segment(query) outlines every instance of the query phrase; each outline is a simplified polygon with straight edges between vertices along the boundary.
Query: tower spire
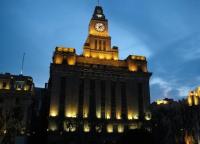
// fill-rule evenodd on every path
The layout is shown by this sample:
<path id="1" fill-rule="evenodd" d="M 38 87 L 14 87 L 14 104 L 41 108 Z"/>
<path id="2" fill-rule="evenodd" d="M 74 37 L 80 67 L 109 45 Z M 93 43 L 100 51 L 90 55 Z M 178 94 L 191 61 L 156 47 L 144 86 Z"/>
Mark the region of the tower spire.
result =
<path id="1" fill-rule="evenodd" d="M 100 0 L 97 0 L 97 6 L 100 6 Z"/>

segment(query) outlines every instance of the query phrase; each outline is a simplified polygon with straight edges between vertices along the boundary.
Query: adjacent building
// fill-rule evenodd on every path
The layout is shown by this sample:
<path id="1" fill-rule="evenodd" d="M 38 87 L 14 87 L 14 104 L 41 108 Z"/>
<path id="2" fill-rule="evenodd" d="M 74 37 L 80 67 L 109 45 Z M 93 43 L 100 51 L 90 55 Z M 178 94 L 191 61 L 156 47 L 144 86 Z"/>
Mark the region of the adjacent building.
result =
<path id="1" fill-rule="evenodd" d="M 104 15 L 102 7 L 96 6 L 92 17 L 89 24 L 88 35 L 83 46 L 83 53 L 80 55 L 76 54 L 75 48 L 56 47 L 53 55 L 52 62 L 50 66 L 50 76 L 48 84 L 48 89 L 50 97 L 49 120 L 48 131 L 53 134 L 76 133 L 122 133 L 128 130 L 142 127 L 143 122 L 151 119 L 151 114 L 149 109 L 150 103 L 149 81 L 151 74 L 148 70 L 146 57 L 135 55 L 129 55 L 126 59 L 122 60 L 119 59 L 119 49 L 115 46 L 111 46 L 111 37 L 109 34 L 109 28 L 108 21 Z"/>
<path id="2" fill-rule="evenodd" d="M 189 92 L 187 99 L 188 101 L 188 105 L 191 106 L 196 106 L 200 104 L 200 87 L 198 87 L 194 90 Z"/>
<path id="3" fill-rule="evenodd" d="M 32 78 L 28 76 L 18 75 L 13 75 L 9 73 L 4 73 L 6 74 L 0 74 L 0 126 L 0 135 L 4 135 L 8 133 L 15 133 L 15 135 L 22 135 L 29 131 L 31 121 L 30 116 L 31 118 L 31 108 L 32 100 L 34 93 L 34 85 L 33 80 Z"/>

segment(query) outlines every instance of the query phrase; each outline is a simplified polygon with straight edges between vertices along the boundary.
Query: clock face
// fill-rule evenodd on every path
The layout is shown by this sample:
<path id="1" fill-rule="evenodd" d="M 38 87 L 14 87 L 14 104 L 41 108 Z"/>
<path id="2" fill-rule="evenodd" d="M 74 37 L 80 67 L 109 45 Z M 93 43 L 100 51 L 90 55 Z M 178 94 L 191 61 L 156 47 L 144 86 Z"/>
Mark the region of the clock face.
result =
<path id="1" fill-rule="evenodd" d="M 105 29 L 105 25 L 102 23 L 96 23 L 95 25 L 95 29 L 99 32 L 103 32 Z"/>

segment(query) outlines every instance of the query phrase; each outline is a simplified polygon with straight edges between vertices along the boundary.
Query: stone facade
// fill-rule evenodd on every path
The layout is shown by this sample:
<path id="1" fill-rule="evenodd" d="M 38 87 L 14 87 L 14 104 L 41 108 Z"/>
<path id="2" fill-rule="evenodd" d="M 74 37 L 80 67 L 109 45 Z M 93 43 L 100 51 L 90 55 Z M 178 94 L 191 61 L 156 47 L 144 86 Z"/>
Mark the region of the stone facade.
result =
<path id="1" fill-rule="evenodd" d="M 111 38 L 108 31 L 108 21 L 105 17 L 103 10 L 99 5 L 95 9 L 94 13 L 89 25 L 89 33 L 83 48 L 83 55 L 77 55 L 74 48 L 57 47 L 53 55 L 52 62 L 50 66 L 50 77 L 48 87 L 50 97 L 49 120 L 48 131 L 53 134 L 80 133 L 102 133 L 106 134 L 117 133 L 122 133 L 128 130 L 133 129 L 140 128 L 145 120 L 151 120 L 151 114 L 149 108 L 150 102 L 149 81 L 151 74 L 148 70 L 147 65 L 147 59 L 143 56 L 131 55 L 123 60 L 119 60 L 118 51 L 118 47 L 115 46 L 111 48 Z"/>
<path id="2" fill-rule="evenodd" d="M 32 78 L 28 76 L 18 75 L 12 75 L 8 73 L 5 74 L 0 74 L 0 119 L 1 125 L 0 130 L 0 134 L 4 134 L 8 133 L 12 129 L 11 133 L 12 132 L 17 133 L 14 135 L 22 135 L 29 131 L 29 129 L 31 121 L 31 108 L 32 100 L 34 93 L 34 84 Z"/>

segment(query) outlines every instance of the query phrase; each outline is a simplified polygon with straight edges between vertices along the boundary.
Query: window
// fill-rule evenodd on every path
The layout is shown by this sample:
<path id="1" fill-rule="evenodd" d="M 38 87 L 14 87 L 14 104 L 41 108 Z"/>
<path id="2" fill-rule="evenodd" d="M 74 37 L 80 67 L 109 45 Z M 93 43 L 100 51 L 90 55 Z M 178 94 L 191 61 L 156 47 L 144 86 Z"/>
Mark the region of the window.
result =
<path id="1" fill-rule="evenodd" d="M 2 86 L 4 90 L 6 88 L 7 84 L 6 82 L 3 82 L 3 86 Z"/>
<path id="2" fill-rule="evenodd" d="M 97 44 L 97 40 L 95 38 L 95 49 L 98 49 Z"/>
<path id="3" fill-rule="evenodd" d="M 103 44 L 103 49 L 105 52 L 106 48 L 106 41 L 104 39 Z"/>
<path id="4" fill-rule="evenodd" d="M 23 81 L 16 81 L 15 86 L 16 90 L 22 90 L 24 87 L 25 82 Z"/>
<path id="5" fill-rule="evenodd" d="M 101 40 L 99 40 L 99 49 L 102 50 L 102 47 Z"/>

